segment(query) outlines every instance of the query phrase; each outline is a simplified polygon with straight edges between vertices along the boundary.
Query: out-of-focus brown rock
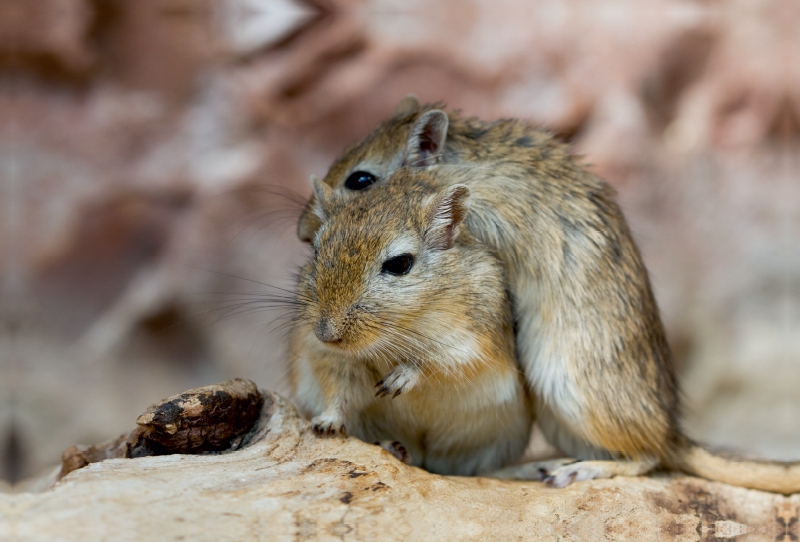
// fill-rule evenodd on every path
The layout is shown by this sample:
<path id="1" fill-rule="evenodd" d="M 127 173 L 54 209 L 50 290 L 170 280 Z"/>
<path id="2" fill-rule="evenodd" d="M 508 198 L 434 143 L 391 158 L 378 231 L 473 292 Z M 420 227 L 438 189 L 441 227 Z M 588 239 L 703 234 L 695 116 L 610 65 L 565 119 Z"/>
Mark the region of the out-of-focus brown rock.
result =
<path id="1" fill-rule="evenodd" d="M 236 449 L 240 445 L 245 434 L 253 428 L 260 414 L 264 399 L 252 381 L 237 378 L 223 383 L 197 388 L 163 400 L 151 406 L 137 420 L 138 427 L 129 433 L 95 446 L 80 445 L 72 446 L 63 452 L 60 478 L 89 464 L 113 458 L 133 458 L 157 455 L 180 454 L 194 454 Z"/>
<path id="2" fill-rule="evenodd" d="M 797 536 L 800 496 L 787 497 L 739 488 L 684 476 L 668 475 L 579 482 L 562 489 L 551 489 L 538 482 L 512 482 L 482 478 L 437 476 L 403 464 L 381 448 L 355 439 L 319 439 L 291 406 L 277 394 L 266 393 L 261 417 L 248 446 L 231 453 L 199 456 L 176 455 L 104 461 L 74 472 L 42 494 L 0 494 L 0 531 L 26 541 L 117 539 L 121 541 L 149 539 L 226 540 L 246 541 L 255 540 L 562 540 L 570 542 L 621 541 L 686 541 L 732 539 L 744 542 L 792 540 Z"/>
<path id="3" fill-rule="evenodd" d="M 4 0 L 0 6 L 0 67 L 21 67 L 21 65 L 36 65 L 40 71 L 62 69 L 68 72 L 83 72 L 90 66 L 94 58 L 93 52 L 87 41 L 89 29 L 93 19 L 93 10 L 90 2 L 86 0 L 38 0 L 34 2 L 23 0 Z"/>

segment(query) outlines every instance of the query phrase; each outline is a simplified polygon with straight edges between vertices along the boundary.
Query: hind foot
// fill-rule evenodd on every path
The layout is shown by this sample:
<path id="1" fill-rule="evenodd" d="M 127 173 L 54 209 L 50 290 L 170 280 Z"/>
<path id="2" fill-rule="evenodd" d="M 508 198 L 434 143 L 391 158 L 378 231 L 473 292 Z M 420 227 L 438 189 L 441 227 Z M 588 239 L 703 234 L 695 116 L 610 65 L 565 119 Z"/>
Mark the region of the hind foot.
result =
<path id="1" fill-rule="evenodd" d="M 375 442 L 375 444 L 392 454 L 398 460 L 407 465 L 412 465 L 412 460 L 411 455 L 401 443 L 397 441 L 387 441 Z"/>
<path id="2" fill-rule="evenodd" d="M 655 460 L 649 460 L 633 461 L 624 460 L 620 461 L 578 461 L 551 469 L 543 469 L 542 474 L 542 481 L 550 487 L 562 488 L 574 482 L 618 476 L 637 476 L 646 474 L 659 463 Z"/>

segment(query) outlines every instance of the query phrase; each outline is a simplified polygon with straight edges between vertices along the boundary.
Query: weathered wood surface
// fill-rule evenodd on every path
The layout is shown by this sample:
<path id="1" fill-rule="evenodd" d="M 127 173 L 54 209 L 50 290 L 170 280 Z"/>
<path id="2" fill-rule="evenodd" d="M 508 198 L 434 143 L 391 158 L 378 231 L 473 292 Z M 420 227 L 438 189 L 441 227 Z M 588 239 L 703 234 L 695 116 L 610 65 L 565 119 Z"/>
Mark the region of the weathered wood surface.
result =
<path id="1" fill-rule="evenodd" d="M 591 541 L 614 540 L 694 540 L 797 541 L 800 495 L 785 497 L 676 475 L 645 478 L 625 478 L 577 483 L 565 489 L 550 489 L 540 483 L 437 476 L 403 464 L 381 449 L 354 439 L 319 439 L 285 399 L 267 391 L 258 425 L 247 446 L 234 452 L 211 455 L 172 455 L 106 460 L 70 473 L 52 488 L 39 494 L 0 494 L 0 539 L 32 542 L 62 540 L 238 540 L 543 540 Z"/>

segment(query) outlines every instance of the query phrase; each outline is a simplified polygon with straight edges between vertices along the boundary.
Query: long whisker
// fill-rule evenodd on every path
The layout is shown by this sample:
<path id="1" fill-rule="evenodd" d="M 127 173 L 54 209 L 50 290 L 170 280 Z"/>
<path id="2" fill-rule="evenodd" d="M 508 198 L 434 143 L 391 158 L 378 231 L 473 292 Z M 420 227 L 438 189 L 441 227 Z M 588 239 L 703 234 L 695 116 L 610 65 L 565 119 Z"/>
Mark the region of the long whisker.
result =
<path id="1" fill-rule="evenodd" d="M 236 275 L 232 274 L 199 267 L 184 263 L 180 265 L 182 265 L 195 269 L 212 273 L 219 275 L 246 281 L 282 291 L 290 294 L 294 296 L 297 292 L 283 288 L 266 283 Z"/>
<path id="2" fill-rule="evenodd" d="M 447 348 L 451 348 L 457 351 L 465 353 L 469 355 L 469 359 L 472 360 L 473 364 L 478 362 L 496 366 L 504 366 L 503 363 L 491 357 L 483 355 L 475 356 L 474 353 L 466 352 L 453 346 L 447 344 L 440 341 L 435 341 L 439 344 Z M 417 334 L 429 340 L 433 340 L 431 338 L 410 328 L 400 325 L 392 324 L 397 328 L 405 332 Z"/>
<path id="3" fill-rule="evenodd" d="M 406 332 L 415 334 L 424 339 L 435 343 L 446 348 L 454 349 L 465 354 L 469 354 L 470 353 L 460 349 L 455 346 L 438 340 L 425 334 L 418 331 L 395 323 L 394 326 L 399 328 Z"/>
<path id="4" fill-rule="evenodd" d="M 393 348 L 398 349 L 402 352 L 410 353 L 409 359 L 412 360 L 417 357 L 436 363 L 436 366 L 442 369 L 452 378 L 456 378 L 460 375 L 448 365 L 441 362 L 448 356 L 442 356 L 417 339 L 401 332 L 407 329 L 403 326 L 395 326 L 397 329 L 390 327 L 384 322 L 380 322 L 380 329 L 387 335 L 397 340 L 387 342 Z"/>

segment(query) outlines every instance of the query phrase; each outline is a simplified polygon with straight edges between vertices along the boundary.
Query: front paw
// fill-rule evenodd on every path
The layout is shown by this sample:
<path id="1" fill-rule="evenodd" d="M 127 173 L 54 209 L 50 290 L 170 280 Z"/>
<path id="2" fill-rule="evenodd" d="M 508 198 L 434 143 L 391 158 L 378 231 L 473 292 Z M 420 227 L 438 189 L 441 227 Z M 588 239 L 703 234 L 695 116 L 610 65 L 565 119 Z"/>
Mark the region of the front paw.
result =
<path id="1" fill-rule="evenodd" d="M 406 365 L 398 365 L 374 386 L 379 389 L 374 396 L 379 397 L 385 397 L 391 394 L 393 398 L 412 389 L 418 383 L 420 376 L 419 371 L 413 367 Z"/>
<path id="2" fill-rule="evenodd" d="M 312 419 L 312 429 L 317 436 L 326 437 L 347 436 L 345 424 L 341 418 L 335 417 L 329 417 L 322 415 Z"/>

